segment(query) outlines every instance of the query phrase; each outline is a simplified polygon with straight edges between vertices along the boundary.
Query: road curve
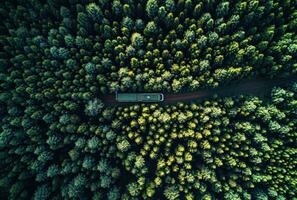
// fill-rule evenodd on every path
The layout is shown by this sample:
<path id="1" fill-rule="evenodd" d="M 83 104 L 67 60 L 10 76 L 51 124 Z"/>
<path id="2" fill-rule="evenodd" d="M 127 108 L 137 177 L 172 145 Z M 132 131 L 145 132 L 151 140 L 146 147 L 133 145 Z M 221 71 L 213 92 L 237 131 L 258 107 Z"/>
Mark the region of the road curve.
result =
<path id="1" fill-rule="evenodd" d="M 293 75 L 285 78 L 275 78 L 273 79 L 263 78 L 247 79 L 243 80 L 235 81 L 230 84 L 220 87 L 213 89 L 203 89 L 193 92 L 189 92 L 173 94 L 164 94 L 164 103 L 171 103 L 181 101 L 187 101 L 198 100 L 210 97 L 214 95 L 222 96 L 223 97 L 227 96 L 231 96 L 243 94 L 252 94 L 262 96 L 269 93 L 272 88 L 276 86 L 282 86 L 288 83 L 293 81 L 297 81 L 297 75 Z M 104 103 L 109 104 L 128 104 L 126 103 L 121 103 L 117 102 L 114 95 L 108 95 L 99 97 Z"/>

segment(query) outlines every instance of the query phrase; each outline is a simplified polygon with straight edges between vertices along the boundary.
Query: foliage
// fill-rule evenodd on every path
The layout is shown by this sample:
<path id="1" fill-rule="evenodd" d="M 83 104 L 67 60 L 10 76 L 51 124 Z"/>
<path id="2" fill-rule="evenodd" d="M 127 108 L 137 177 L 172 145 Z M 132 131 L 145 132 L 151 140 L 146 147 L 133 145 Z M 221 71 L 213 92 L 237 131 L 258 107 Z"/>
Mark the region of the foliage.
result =
<path id="1" fill-rule="evenodd" d="M 297 45 L 296 1 L 266 0 L 240 0 L 236 1 L 192 0 L 100 0 L 96 1 L 84 0 L 50 0 L 42 1 L 6 0 L 0 2 L 0 45 L 0 189 L 1 199 L 105 199 L 109 200 L 132 199 L 297 199 L 296 172 L 297 83 L 272 89 L 270 96 L 264 99 L 258 97 L 242 96 L 209 99 L 202 102 L 181 103 L 166 105 L 149 104 L 110 106 L 105 105 L 100 97 L 118 91 L 127 92 L 148 91 L 181 92 L 187 90 L 191 91 L 206 87 L 216 87 L 234 80 L 257 76 L 267 76 L 272 77 L 296 74 Z"/>
<path id="2" fill-rule="evenodd" d="M 119 154 L 125 169 L 136 176 L 132 181 L 145 177 L 146 183 L 143 187 L 148 197 L 157 198 L 157 195 L 163 194 L 165 199 L 180 199 L 196 197 L 203 199 L 273 199 L 279 196 L 285 196 L 289 199 L 296 197 L 296 170 L 294 166 L 296 162 L 294 156 L 296 152 L 296 105 L 296 94 L 293 83 L 291 88 L 273 88 L 269 101 L 250 96 L 245 96 L 218 98 L 198 103 L 180 103 L 164 106 L 155 104 L 132 105 L 128 107 L 119 107 L 116 118 L 121 120 L 123 125 L 119 130 L 129 139 L 119 140 L 124 136 L 118 136 L 118 148 L 124 141 L 132 147 Z M 130 196 L 137 196 L 141 200 L 141 194 L 135 192 L 128 188 Z"/>

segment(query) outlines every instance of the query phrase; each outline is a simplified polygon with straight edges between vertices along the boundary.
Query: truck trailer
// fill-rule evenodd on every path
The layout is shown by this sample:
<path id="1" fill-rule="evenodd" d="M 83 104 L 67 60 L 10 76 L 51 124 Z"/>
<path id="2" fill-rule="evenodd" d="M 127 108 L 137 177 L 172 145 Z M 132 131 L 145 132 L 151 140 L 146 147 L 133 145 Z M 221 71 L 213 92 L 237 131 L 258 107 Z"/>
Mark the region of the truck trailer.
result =
<path id="1" fill-rule="evenodd" d="M 161 93 L 116 93 L 116 101 L 121 102 L 160 102 L 164 101 L 164 95 Z"/>

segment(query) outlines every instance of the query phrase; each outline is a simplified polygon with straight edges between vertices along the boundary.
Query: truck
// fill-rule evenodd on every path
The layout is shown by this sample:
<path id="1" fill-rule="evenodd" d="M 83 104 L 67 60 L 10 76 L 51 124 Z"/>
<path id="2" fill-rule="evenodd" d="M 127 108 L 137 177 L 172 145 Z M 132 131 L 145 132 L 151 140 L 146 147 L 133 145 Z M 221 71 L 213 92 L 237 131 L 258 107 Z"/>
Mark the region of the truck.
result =
<path id="1" fill-rule="evenodd" d="M 117 93 L 116 91 L 116 101 L 121 102 L 160 102 L 164 101 L 164 95 L 161 93 Z"/>

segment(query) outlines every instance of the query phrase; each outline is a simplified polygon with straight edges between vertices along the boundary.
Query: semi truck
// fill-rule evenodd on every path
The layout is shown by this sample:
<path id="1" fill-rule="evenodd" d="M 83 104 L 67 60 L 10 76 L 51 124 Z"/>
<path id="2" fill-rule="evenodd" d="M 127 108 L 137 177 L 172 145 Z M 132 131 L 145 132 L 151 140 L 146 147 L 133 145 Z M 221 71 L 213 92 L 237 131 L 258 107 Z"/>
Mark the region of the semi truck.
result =
<path id="1" fill-rule="evenodd" d="M 121 102 L 160 102 L 164 101 L 164 95 L 161 93 L 117 93 L 116 91 L 116 101 Z"/>

